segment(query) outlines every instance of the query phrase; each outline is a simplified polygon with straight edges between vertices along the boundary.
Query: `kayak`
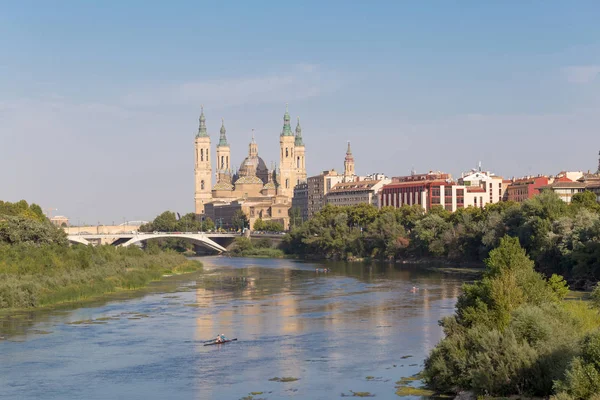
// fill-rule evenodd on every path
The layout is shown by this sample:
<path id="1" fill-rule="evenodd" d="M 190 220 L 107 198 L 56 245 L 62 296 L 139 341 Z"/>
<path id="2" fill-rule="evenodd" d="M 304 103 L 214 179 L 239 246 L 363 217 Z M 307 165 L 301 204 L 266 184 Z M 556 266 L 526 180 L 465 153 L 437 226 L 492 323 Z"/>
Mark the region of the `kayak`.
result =
<path id="1" fill-rule="evenodd" d="M 235 339 L 227 340 L 226 340 L 222 342 L 216 342 L 216 341 L 209 343 L 204 344 L 204 346 L 216 345 L 223 344 L 235 341 L 237 341 L 237 338 L 233 338 Z"/>

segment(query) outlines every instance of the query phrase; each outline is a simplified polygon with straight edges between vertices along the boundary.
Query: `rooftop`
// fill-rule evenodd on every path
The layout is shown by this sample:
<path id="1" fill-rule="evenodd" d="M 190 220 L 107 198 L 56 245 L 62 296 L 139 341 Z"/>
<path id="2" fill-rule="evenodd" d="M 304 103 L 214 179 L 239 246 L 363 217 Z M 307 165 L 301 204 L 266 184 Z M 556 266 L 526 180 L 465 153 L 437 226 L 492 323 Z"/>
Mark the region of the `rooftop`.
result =
<path id="1" fill-rule="evenodd" d="M 357 181 L 341 183 L 336 184 L 328 193 L 336 193 L 353 191 L 367 191 L 371 190 L 377 184 L 381 182 L 380 180 L 367 180 L 363 181 Z"/>
<path id="2" fill-rule="evenodd" d="M 437 179 L 433 180 L 411 181 L 397 182 L 393 182 L 383 187 L 387 189 L 392 188 L 411 187 L 415 186 L 426 185 L 433 185 L 437 184 L 447 186 L 456 185 L 456 182 L 446 179 Z"/>

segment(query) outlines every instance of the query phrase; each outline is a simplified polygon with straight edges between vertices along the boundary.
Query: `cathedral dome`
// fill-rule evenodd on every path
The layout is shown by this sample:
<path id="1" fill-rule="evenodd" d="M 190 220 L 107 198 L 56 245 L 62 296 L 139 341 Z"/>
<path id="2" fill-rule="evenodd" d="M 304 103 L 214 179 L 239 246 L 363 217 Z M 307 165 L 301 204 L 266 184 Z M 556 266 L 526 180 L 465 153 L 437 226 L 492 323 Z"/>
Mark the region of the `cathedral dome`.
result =
<path id="1" fill-rule="evenodd" d="M 257 156 L 247 156 L 243 161 L 241 165 L 238 173 L 241 178 L 245 177 L 249 177 L 256 176 L 265 184 L 268 180 L 268 170 L 264 161 L 261 157 Z"/>

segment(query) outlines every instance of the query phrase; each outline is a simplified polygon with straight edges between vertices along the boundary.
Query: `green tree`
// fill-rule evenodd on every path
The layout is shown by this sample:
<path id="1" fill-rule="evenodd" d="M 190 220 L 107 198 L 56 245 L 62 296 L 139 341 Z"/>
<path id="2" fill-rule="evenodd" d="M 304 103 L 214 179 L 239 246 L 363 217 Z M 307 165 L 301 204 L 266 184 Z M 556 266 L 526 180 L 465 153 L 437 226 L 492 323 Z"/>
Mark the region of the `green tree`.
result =
<path id="1" fill-rule="evenodd" d="M 241 230 L 245 228 L 249 227 L 249 222 L 247 217 L 245 213 L 241 210 L 237 210 L 232 217 L 232 226 L 237 230 Z"/>
<path id="2" fill-rule="evenodd" d="M 296 207 L 292 207 L 288 210 L 288 214 L 290 221 L 290 228 L 295 228 L 301 226 L 303 222 L 300 208 Z"/>
<path id="3" fill-rule="evenodd" d="M 215 229 L 215 224 L 212 219 L 208 217 L 204 217 L 202 220 L 202 231 L 206 232 L 207 231 L 211 231 Z"/>
<path id="4" fill-rule="evenodd" d="M 263 230 L 270 232 L 282 232 L 283 230 L 283 226 L 281 223 L 274 221 L 265 221 L 263 224 Z"/>
<path id="5" fill-rule="evenodd" d="M 172 232 L 176 231 L 177 223 L 178 222 L 174 212 L 169 211 L 165 211 L 155 218 L 152 224 L 154 230 L 161 232 Z"/>
<path id="6" fill-rule="evenodd" d="M 256 231 L 264 231 L 265 229 L 265 225 L 264 221 L 260 218 L 258 218 L 255 222 L 253 228 Z"/>
<path id="7" fill-rule="evenodd" d="M 576 211 L 582 208 L 584 208 L 597 213 L 600 212 L 600 204 L 598 204 L 597 198 L 596 194 L 590 191 L 586 190 L 585 192 L 579 193 L 573 195 L 571 204 Z"/>

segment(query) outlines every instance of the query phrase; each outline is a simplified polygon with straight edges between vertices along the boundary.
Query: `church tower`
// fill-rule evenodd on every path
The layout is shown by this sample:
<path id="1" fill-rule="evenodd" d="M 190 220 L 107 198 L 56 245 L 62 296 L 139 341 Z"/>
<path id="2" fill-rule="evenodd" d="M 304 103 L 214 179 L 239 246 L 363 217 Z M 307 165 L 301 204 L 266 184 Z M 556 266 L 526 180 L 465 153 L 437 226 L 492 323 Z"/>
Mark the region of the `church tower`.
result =
<path id="1" fill-rule="evenodd" d="M 353 180 L 354 180 L 355 175 L 354 160 L 351 150 L 350 143 L 348 140 L 348 146 L 345 158 L 344 165 L 344 182 L 349 182 Z"/>
<path id="2" fill-rule="evenodd" d="M 280 162 L 279 167 L 280 171 L 279 180 L 279 187 L 278 194 L 286 196 L 290 199 L 293 197 L 293 189 L 296 181 L 295 176 L 296 169 L 295 160 L 295 137 L 291 130 L 290 121 L 290 117 L 286 103 L 286 110 L 284 116 L 284 124 L 283 129 L 280 135 Z"/>
<path id="3" fill-rule="evenodd" d="M 195 166 L 194 170 L 195 174 L 195 214 L 203 214 L 205 210 L 204 205 L 211 201 L 212 177 L 212 170 L 210 162 L 210 138 L 207 132 L 204 113 L 202 108 L 199 123 L 199 129 L 195 139 Z"/>
<path id="4" fill-rule="evenodd" d="M 307 176 L 306 172 L 305 159 L 305 148 L 302 137 L 302 130 L 300 124 L 300 119 L 298 116 L 297 123 L 295 134 L 294 152 L 295 154 L 295 165 L 296 169 L 295 172 L 296 178 L 295 185 L 306 182 Z"/>
<path id="5" fill-rule="evenodd" d="M 224 126 L 224 121 L 222 118 L 222 125 L 220 131 L 220 137 L 219 142 L 217 146 L 216 152 L 217 160 L 217 178 L 218 182 L 224 182 L 231 183 L 231 175 L 230 152 L 230 147 L 227 141 L 226 134 L 226 130 Z"/>

